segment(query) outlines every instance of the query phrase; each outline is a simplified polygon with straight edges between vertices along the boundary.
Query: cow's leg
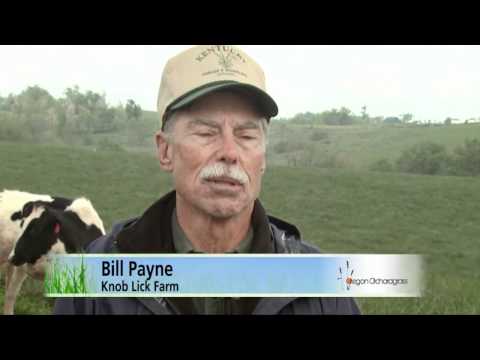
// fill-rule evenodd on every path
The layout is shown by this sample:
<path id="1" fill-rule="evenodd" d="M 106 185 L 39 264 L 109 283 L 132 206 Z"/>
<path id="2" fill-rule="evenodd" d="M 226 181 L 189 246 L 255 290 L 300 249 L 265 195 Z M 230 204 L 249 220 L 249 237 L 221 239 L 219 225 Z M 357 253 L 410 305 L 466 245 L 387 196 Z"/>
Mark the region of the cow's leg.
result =
<path id="1" fill-rule="evenodd" d="M 25 269 L 25 265 L 19 267 L 15 266 L 11 266 L 12 270 L 9 279 L 5 292 L 4 315 L 14 315 L 14 309 L 16 298 L 27 275 Z"/>
<path id="2" fill-rule="evenodd" d="M 45 277 L 45 273 L 47 265 L 47 259 L 45 256 L 41 256 L 40 259 L 35 262 L 36 263 L 32 265 L 30 264 L 25 264 L 26 268 L 25 270 L 30 277 L 37 280 L 43 281 Z"/>
<path id="3" fill-rule="evenodd" d="M 5 290 L 7 289 L 13 272 L 14 270 L 14 265 L 8 262 L 7 262 L 6 266 L 5 277 Z"/>

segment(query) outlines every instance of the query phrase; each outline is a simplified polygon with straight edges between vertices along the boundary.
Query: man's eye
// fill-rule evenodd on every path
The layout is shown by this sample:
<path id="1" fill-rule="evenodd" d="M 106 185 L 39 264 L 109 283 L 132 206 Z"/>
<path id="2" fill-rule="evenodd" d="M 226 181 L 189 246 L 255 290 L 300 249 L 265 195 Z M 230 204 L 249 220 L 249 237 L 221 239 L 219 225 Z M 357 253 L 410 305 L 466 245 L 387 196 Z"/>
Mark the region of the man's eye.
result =
<path id="1" fill-rule="evenodd" d="M 257 138 L 254 136 L 247 135 L 243 135 L 242 134 L 241 139 L 248 140 L 253 140 Z"/>
<path id="2" fill-rule="evenodd" d="M 204 133 L 199 133 L 196 135 L 203 137 L 210 137 L 214 135 L 215 134 L 211 133 L 206 132 Z"/>

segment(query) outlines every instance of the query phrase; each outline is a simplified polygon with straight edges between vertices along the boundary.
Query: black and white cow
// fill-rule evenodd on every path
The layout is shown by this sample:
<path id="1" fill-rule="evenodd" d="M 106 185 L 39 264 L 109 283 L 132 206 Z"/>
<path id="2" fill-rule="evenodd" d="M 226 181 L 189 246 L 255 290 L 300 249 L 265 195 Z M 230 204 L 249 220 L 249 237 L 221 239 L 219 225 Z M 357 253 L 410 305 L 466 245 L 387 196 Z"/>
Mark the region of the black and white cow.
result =
<path id="1" fill-rule="evenodd" d="M 80 252 L 91 242 L 105 233 L 103 223 L 89 200 L 85 198 L 72 199 L 5 190 L 0 195 L 0 265 L 7 260 L 6 283 L 4 314 L 13 314 L 15 300 L 23 282 L 28 275 L 38 279 L 43 279 L 48 255 L 54 253 L 73 253 Z"/>

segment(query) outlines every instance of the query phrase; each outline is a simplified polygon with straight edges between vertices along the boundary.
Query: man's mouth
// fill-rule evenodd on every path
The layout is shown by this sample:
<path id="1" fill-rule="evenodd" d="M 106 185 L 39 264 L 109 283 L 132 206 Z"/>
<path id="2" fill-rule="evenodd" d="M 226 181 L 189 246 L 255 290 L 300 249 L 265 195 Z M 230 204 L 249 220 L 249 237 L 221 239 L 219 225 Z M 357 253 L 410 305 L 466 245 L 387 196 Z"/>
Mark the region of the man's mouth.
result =
<path id="1" fill-rule="evenodd" d="M 234 188 L 243 186 L 243 184 L 239 181 L 235 179 L 228 177 L 214 177 L 206 179 L 205 180 L 206 182 L 213 185 L 224 186 Z"/>

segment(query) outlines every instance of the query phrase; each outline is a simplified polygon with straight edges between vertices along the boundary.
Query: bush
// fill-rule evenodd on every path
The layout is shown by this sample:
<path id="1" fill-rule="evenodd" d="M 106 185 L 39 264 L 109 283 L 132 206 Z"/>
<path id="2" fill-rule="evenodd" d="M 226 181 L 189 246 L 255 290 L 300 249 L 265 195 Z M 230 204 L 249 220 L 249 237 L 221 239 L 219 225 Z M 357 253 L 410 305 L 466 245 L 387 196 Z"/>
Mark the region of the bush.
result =
<path id="1" fill-rule="evenodd" d="M 315 141 L 320 141 L 328 138 L 328 133 L 320 131 L 314 131 L 310 136 L 310 140 Z"/>
<path id="2" fill-rule="evenodd" d="M 100 141 L 99 141 L 97 146 L 98 150 L 104 151 L 121 152 L 125 151 L 119 144 L 115 143 L 108 139 L 104 139 Z"/>
<path id="3" fill-rule="evenodd" d="M 82 141 L 83 145 L 88 146 L 90 146 L 94 144 L 93 137 L 90 135 L 87 134 L 82 137 Z"/>
<path id="4" fill-rule="evenodd" d="M 338 154 L 323 154 L 318 157 L 318 158 L 315 162 L 315 166 L 322 168 L 335 168 L 333 169 L 345 168 L 348 166 L 345 158 L 342 157 L 341 154 L 337 153 Z"/>
<path id="5" fill-rule="evenodd" d="M 388 172 L 392 172 L 394 169 L 392 163 L 388 160 L 384 158 L 375 162 L 371 165 L 369 169 L 372 171 Z"/>
<path id="6" fill-rule="evenodd" d="M 402 152 L 401 156 L 397 159 L 396 164 L 398 171 L 402 172 L 433 175 L 440 174 L 445 174 L 448 172 L 451 161 L 444 146 L 434 143 L 426 142 L 417 144 L 410 148 Z"/>
<path id="7" fill-rule="evenodd" d="M 282 140 L 274 145 L 273 147 L 273 151 L 278 154 L 279 154 L 298 151 L 304 150 L 305 148 L 304 144 L 303 144 L 299 142 L 291 142 L 284 140 Z"/>
<path id="8" fill-rule="evenodd" d="M 127 126 L 128 138 L 128 145 L 137 145 L 142 146 L 146 144 L 150 140 L 154 137 L 155 130 L 157 123 L 156 121 L 141 119 L 141 118 L 135 121 L 131 121 Z"/>
<path id="9" fill-rule="evenodd" d="M 456 175 L 462 175 L 473 176 L 480 175 L 480 141 L 477 139 L 466 139 L 464 145 L 457 147 L 454 151 L 454 155 L 451 164 L 451 168 L 452 172 Z"/>
<path id="10" fill-rule="evenodd" d="M 16 119 L 14 119 L 14 116 L 7 112 L 0 112 L 0 140 L 13 141 L 17 141 L 25 139 L 25 133 L 20 122 Z"/>

